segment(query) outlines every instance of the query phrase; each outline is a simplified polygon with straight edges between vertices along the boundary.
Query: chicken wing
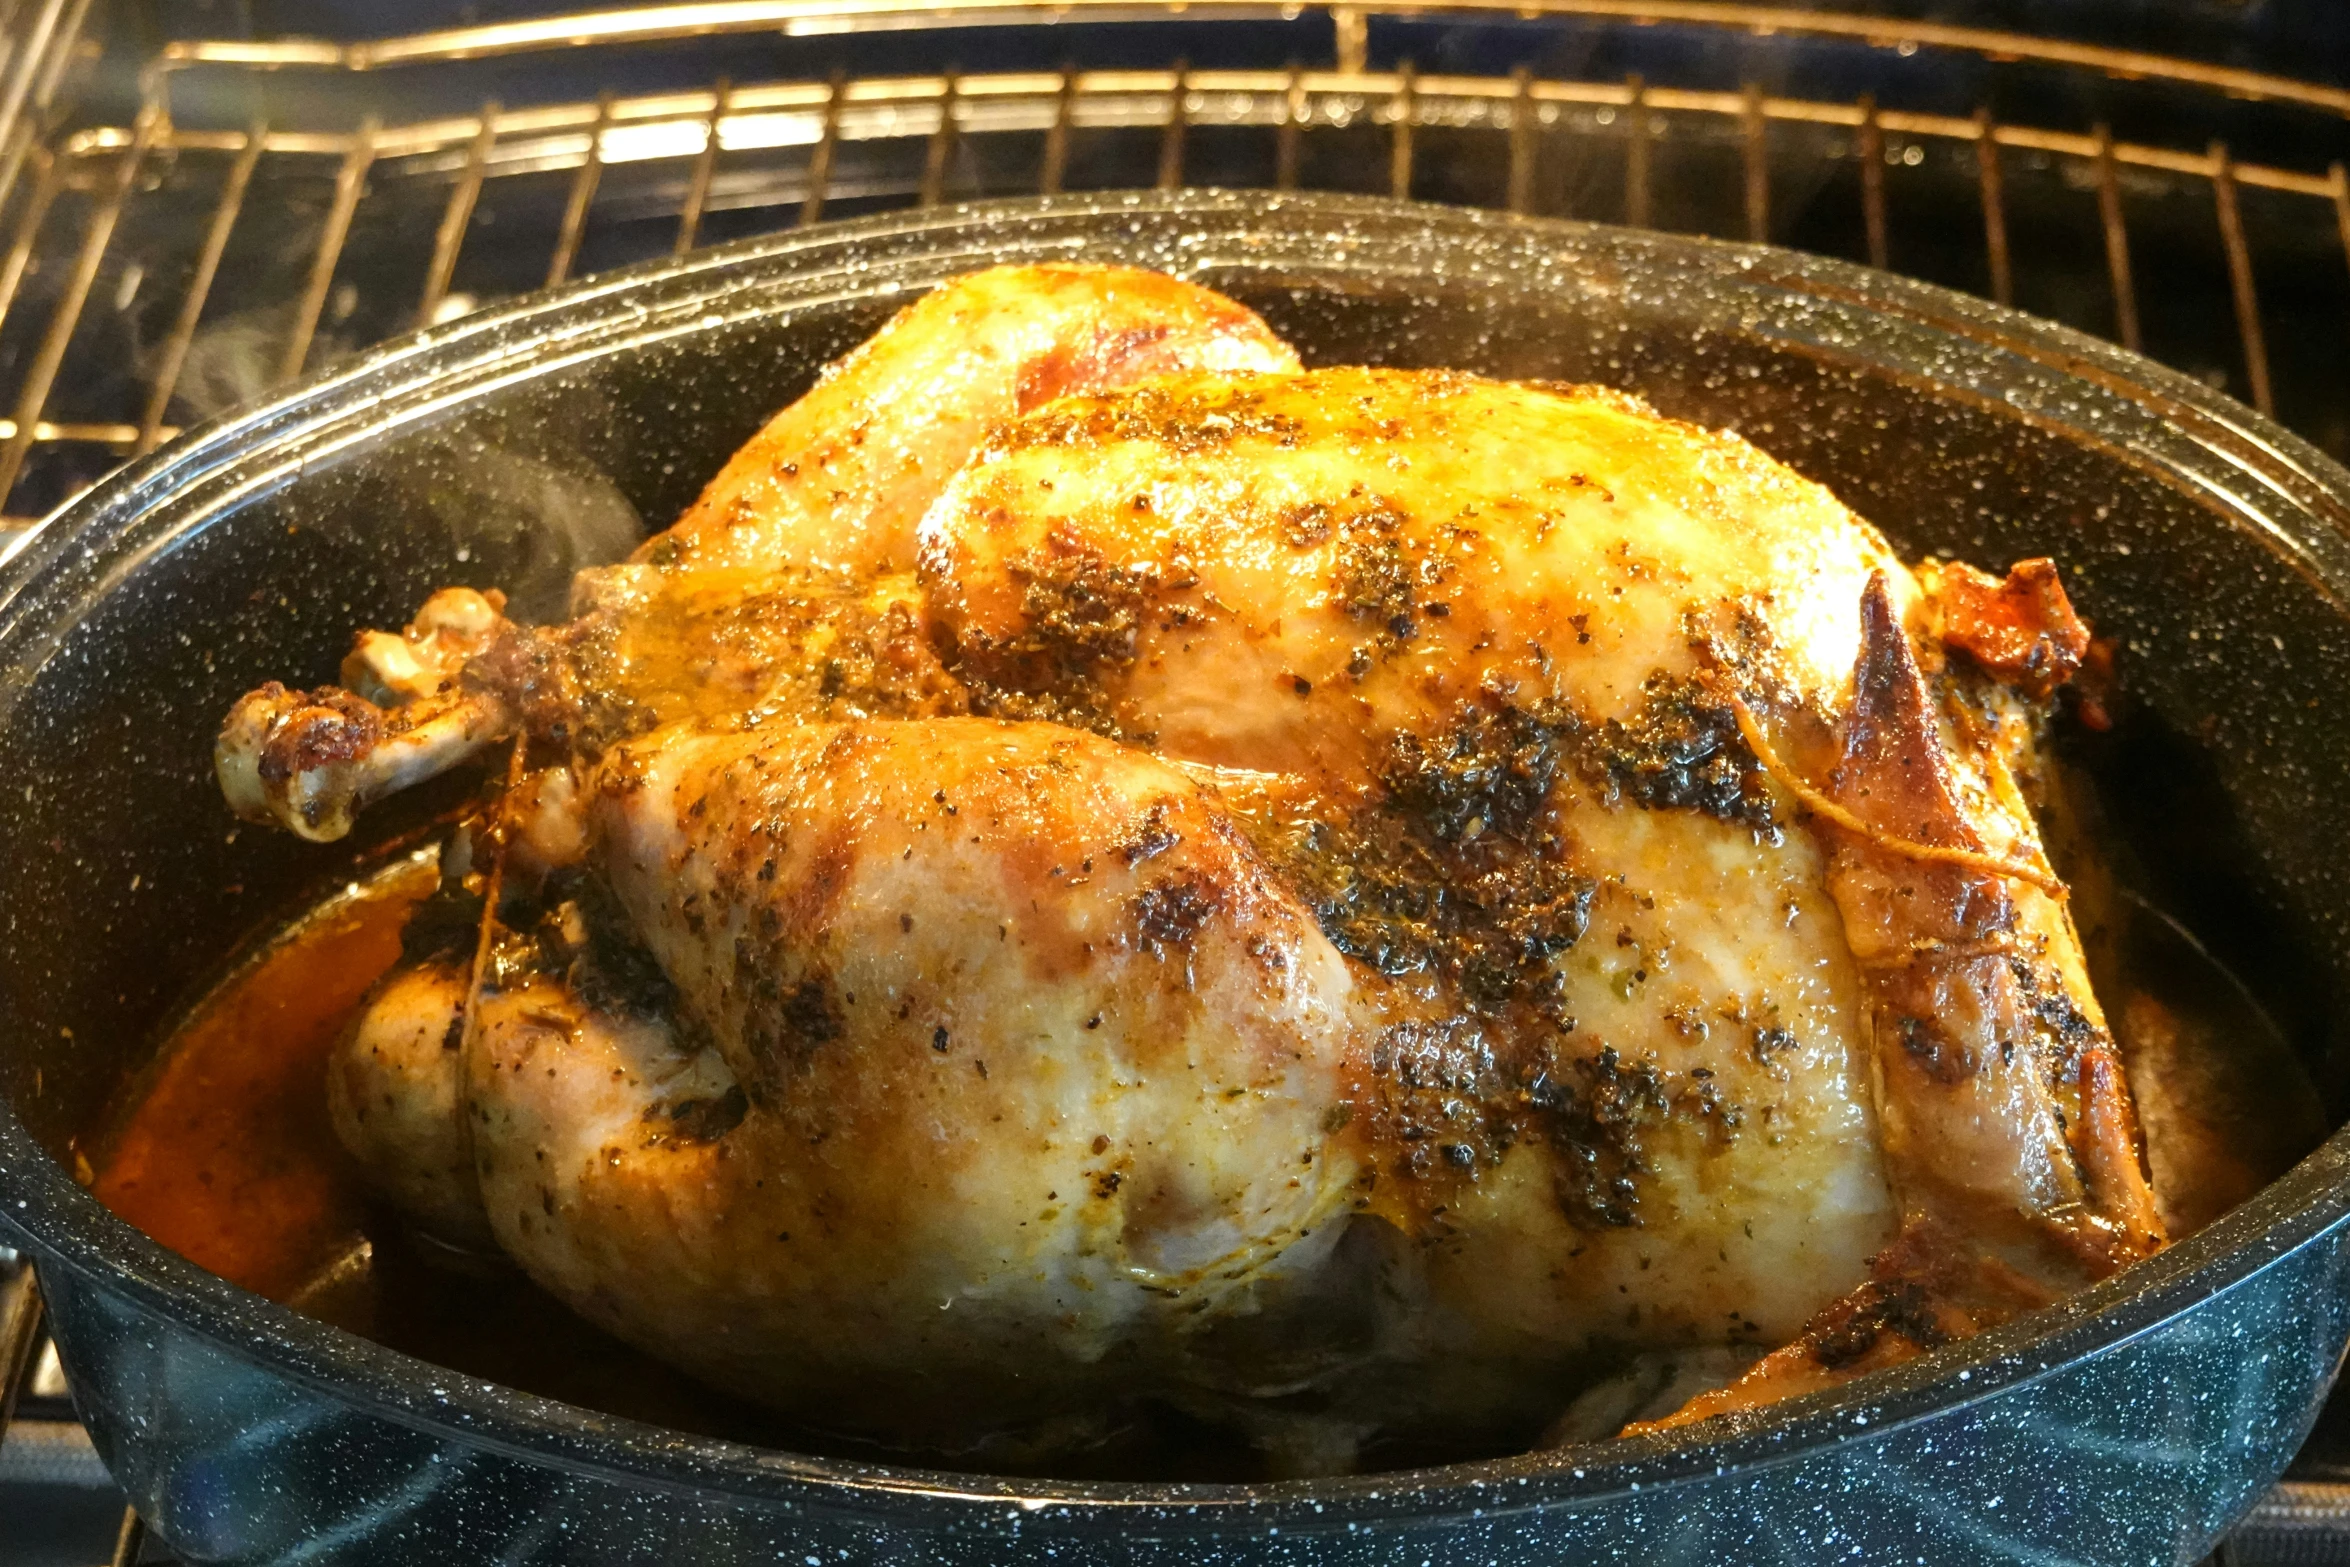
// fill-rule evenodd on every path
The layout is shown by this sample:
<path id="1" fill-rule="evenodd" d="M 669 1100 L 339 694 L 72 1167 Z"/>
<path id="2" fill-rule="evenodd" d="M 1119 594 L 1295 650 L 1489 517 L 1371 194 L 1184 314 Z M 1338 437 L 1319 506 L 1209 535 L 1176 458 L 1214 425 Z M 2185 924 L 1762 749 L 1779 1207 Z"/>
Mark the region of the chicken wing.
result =
<path id="1" fill-rule="evenodd" d="M 638 560 L 690 568 L 817 566 L 857 575 L 912 566 L 913 530 L 927 506 L 987 432 L 1008 418 L 1065 395 L 1122 386 L 1172 371 L 1283 371 L 1297 368 L 1296 355 L 1251 312 L 1218 294 L 1158 273 L 1123 268 L 1049 265 L 999 268 L 969 276 L 910 305 L 743 447 L 673 527 L 638 550 Z"/>

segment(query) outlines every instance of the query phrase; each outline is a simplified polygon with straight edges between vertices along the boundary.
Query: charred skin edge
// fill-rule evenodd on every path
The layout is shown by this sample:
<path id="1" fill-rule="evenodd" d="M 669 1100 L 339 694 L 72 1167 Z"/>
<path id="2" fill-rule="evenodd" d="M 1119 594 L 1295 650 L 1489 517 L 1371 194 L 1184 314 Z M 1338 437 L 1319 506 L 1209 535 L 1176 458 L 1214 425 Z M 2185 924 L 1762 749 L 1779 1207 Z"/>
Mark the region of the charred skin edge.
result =
<path id="1" fill-rule="evenodd" d="M 1895 1172 L 1906 1212 L 1902 1236 L 1872 1263 L 1872 1279 L 1822 1312 L 1801 1335 L 1724 1388 L 1699 1396 L 1668 1417 L 1627 1426 L 1622 1435 L 1651 1434 L 1765 1405 L 1900 1363 L 2049 1303 L 2073 1286 L 2110 1274 L 2167 1244 L 2145 1176 L 2143 1150 L 2111 1037 L 2068 992 L 2063 976 L 2014 941 L 2019 911 L 2001 875 L 2033 870 L 1987 861 L 1986 847 L 1958 809 L 1934 717 L 1945 701 L 1928 693 L 1910 637 L 1894 613 L 1881 573 L 1864 596 L 1855 707 L 1844 723 L 1844 755 L 1827 791 L 1831 805 L 1867 807 L 1876 819 L 1821 823 L 1835 850 L 1831 878 L 1851 930 L 1862 927 L 1871 878 L 1905 873 L 1930 892 L 1887 928 L 1915 924 L 1916 951 L 1878 951 L 1872 937 L 1853 949 L 1871 991 L 1881 1053 L 1949 1089 L 1990 1067 L 1972 1040 L 1945 1038 L 1947 1018 L 1916 1003 L 1950 982 L 1979 993 L 1985 1015 L 2021 1025 L 2027 1037 L 2004 1039 L 2038 1066 L 2083 1200 L 2024 1218 L 2023 1244 L 1999 1253 L 1968 1225 L 1976 1196 L 1946 1186 L 1930 1166 Z M 1945 591 L 1954 579 L 1979 602 L 1959 612 L 1962 639 L 1949 645 L 1987 674 L 2045 704 L 2090 642 L 2047 561 L 2025 561 L 2002 584 L 1970 568 L 1941 568 L 1931 582 Z M 2031 632 L 1987 647 L 1980 636 L 1983 594 L 1996 588 L 2000 606 Z M 1948 601 L 1927 611 L 1949 626 Z"/>

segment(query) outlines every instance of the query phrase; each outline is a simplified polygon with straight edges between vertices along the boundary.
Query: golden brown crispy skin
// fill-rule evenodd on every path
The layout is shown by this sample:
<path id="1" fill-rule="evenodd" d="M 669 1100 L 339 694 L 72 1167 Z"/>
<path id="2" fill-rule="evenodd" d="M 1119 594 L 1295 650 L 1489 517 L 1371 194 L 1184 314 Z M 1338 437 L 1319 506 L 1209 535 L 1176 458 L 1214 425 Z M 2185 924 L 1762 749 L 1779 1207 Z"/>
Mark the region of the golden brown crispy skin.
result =
<path id="1" fill-rule="evenodd" d="M 495 997 L 471 1067 L 482 1190 L 498 1238 L 532 1273 L 615 1331 L 728 1384 L 870 1435 L 955 1444 L 1152 1383 L 1181 1382 L 1188 1335 L 1236 1299 L 1260 1312 L 1329 1248 L 1351 1193 L 1355 1164 L 1332 1135 L 1345 1119 L 1352 982 L 1347 967 L 1210 798 L 1180 772 L 1106 741 L 1050 726 L 950 718 L 648 738 L 609 756 L 594 809 L 613 887 L 689 1007 L 698 1054 L 668 1020 L 584 1009 L 571 988 L 535 979 Z M 706 1138 L 675 1131 L 676 1105 L 719 1100 L 737 1092 L 732 1124 Z"/>
<path id="2" fill-rule="evenodd" d="M 788 407 L 738 452 L 674 526 L 638 551 L 638 560 L 693 567 L 824 566 L 854 574 L 911 567 L 914 524 L 979 439 L 999 423 L 1061 396 L 1122 386 L 1164 371 L 1294 370 L 1297 358 L 1250 310 L 1204 288 L 1150 271 L 1098 266 L 1022 266 L 977 273 L 921 298 L 828 372 L 820 388 Z"/>
<path id="3" fill-rule="evenodd" d="M 1785 701 L 1826 706 L 1849 677 L 1860 589 L 1890 552 L 1834 499 L 1732 438 L 1663 420 L 1622 395 L 1427 373 L 1335 368 L 1286 377 L 1171 376 L 1127 392 L 1067 399 L 1003 429 L 945 492 L 922 526 L 924 596 L 977 703 L 1094 727 L 1200 768 L 1313 906 L 1342 951 L 1386 982 L 1367 988 L 1370 1082 L 1356 1133 L 1378 1178 L 1369 1209 L 1415 1241 L 1409 1271 L 1445 1365 L 1428 1382 L 1554 1388 L 1561 1362 L 1614 1350 L 1788 1338 L 1893 1236 L 1857 1023 L 1858 988 L 1810 836 L 1778 832 L 1764 781 L 1738 737 L 1729 699 L 1750 683 Z"/>
<path id="4" fill-rule="evenodd" d="M 1393 733 L 1438 734 L 1494 692 L 1516 707 L 1570 697 L 1589 724 L 1639 724 L 1656 693 L 1768 648 L 1786 686 L 1823 697 L 1847 677 L 1857 644 L 1852 609 L 1869 569 L 1895 564 L 1883 541 L 1830 496 L 1736 438 L 1661 418 L 1621 393 L 1505 384 L 1453 373 L 1334 368 L 1292 376 L 1172 375 L 1126 391 L 1069 398 L 1000 430 L 944 492 L 920 529 L 924 594 L 967 679 L 1052 715 L 1130 736 L 1190 760 L 1372 782 Z"/>
<path id="5" fill-rule="evenodd" d="M 2010 1240 L 2000 1232 L 2019 1220 L 2017 1265 L 2068 1284 L 2067 1269 L 2039 1243 L 2055 1240 L 2091 1278 L 2144 1254 L 2163 1240 L 2129 1126 L 2118 1118 L 2111 1040 L 2080 975 L 2069 922 L 2033 931 L 2019 917 L 2017 900 L 2047 894 L 1970 865 L 1924 861 L 1907 844 L 1984 851 L 1989 845 L 1965 812 L 1938 714 L 1882 576 L 1873 579 L 1860 607 L 1864 642 L 1831 795 L 1871 831 L 1833 827 L 1829 887 L 1843 914 L 1847 941 L 1868 980 L 1887 1166 L 1910 1214 L 1935 1217 L 1991 1247 Z"/>

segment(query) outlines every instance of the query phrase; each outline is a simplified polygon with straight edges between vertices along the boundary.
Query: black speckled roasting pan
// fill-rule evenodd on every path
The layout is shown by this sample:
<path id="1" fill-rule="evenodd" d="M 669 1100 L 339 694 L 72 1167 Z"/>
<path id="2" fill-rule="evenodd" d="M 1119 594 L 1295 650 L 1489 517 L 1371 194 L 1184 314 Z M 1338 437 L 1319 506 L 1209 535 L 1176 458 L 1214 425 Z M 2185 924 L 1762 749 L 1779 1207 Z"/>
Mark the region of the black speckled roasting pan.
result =
<path id="1" fill-rule="evenodd" d="M 2350 1001 L 2350 475 L 2269 421 L 2157 365 L 2004 309 L 1855 267 L 1765 249 L 1369 201 L 1209 195 L 1065 198 L 892 217 L 742 245 L 521 302 L 396 343 L 173 443 L 73 503 L 0 566 L 0 1238 L 35 1257 L 80 1410 L 125 1492 L 166 1542 L 193 1561 L 950 1563 L 2193 1562 L 2280 1470 L 2308 1428 L 2350 1334 L 2350 1143 L 2338 1135 L 2250 1203 L 2150 1262 L 2004 1329 L 1735 1425 L 1449 1468 L 1252 1486 L 1007 1480 L 848 1463 L 685 1436 L 517 1393 L 403 1357 L 248 1294 L 166 1252 L 103 1210 L 73 1179 L 70 1152 L 181 1006 L 248 937 L 351 868 L 353 851 L 229 829 L 209 768 L 212 732 L 234 696 L 273 672 L 330 670 L 355 625 L 395 623 L 435 585 L 499 582 L 545 598 L 621 518 L 664 525 L 740 440 L 916 291 L 1001 259 L 1125 260 L 1199 278 L 1250 302 L 1316 361 L 1432 366 L 1630 386 L 1670 413 L 1733 428 L 1832 488 L 1910 551 L 2056 556 L 2087 615 L 2121 641 L 2131 716 L 2088 756 L 2110 816 L 2162 901 L 2253 986 L 2320 1085 L 2343 1081 Z"/>

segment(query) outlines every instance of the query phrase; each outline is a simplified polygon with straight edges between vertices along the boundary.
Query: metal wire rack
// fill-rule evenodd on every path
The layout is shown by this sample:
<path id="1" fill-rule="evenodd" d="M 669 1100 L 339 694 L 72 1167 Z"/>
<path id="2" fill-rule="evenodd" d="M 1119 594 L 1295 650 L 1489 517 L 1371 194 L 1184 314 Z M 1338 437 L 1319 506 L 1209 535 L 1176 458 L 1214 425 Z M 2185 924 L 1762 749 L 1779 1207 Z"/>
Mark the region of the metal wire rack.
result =
<path id="1" fill-rule="evenodd" d="M 1506 23 L 1530 55 L 1540 22 L 1734 35 L 1749 45 L 1823 40 L 1901 61 L 1928 51 L 2006 70 L 2069 73 L 2306 124 L 2266 139 L 2286 147 L 2350 151 L 2350 92 L 2222 67 L 1969 30 L 1723 4 L 1464 0 L 1408 12 L 1234 0 L 728 0 L 508 23 L 349 44 L 304 40 L 170 42 L 145 64 L 136 113 L 44 140 L 0 118 L 0 491 L 19 526 L 194 417 L 376 339 L 516 291 L 700 241 L 892 206 L 1086 186 L 1209 184 L 1351 189 L 1774 240 L 1912 270 L 2050 313 L 2183 364 L 2341 451 L 2350 449 L 2350 407 L 2329 363 L 2350 346 L 2350 177 L 2339 160 L 2301 166 L 2239 158 L 2222 136 L 2183 143 L 2119 136 L 2104 123 L 2054 124 L 1801 91 L 1803 73 L 1747 48 L 1748 79 L 1730 86 L 1560 75 L 1532 61 L 1483 71 L 1420 71 L 1396 50 Z M 223 122 L 223 104 L 293 98 L 287 78 L 328 76 L 414 100 L 417 77 L 534 56 L 757 35 L 993 38 L 1084 23 L 1096 32 L 1179 16 L 1193 30 L 1319 20 L 1332 57 L 1313 66 L 952 71 L 731 83 L 323 126 L 314 113 Z M 2279 366 L 2278 342 L 2329 364 Z M 1960 246 L 1947 231 L 1972 207 L 1976 236 Z M 2225 116 L 2150 116 L 2167 130 Z M 266 241 L 258 305 L 248 263 Z"/>
<path id="2" fill-rule="evenodd" d="M 511 21 L 354 42 L 298 38 L 163 41 L 125 63 L 83 41 L 93 0 L 0 0 L 0 543 L 179 427 L 377 341 L 508 295 L 698 245 L 851 214 L 1026 192 L 1184 184 L 1363 191 L 1796 245 L 1974 290 L 2154 353 L 2350 456 L 2350 90 L 2202 62 L 1970 28 L 1701 0 L 1450 0 L 1414 7 L 1277 0 L 726 0 Z M 39 1358 L 39 1308 L 28 1274 L 0 1269 L 0 1432 Z M 2350 1489 L 2307 1482 L 2267 1503 L 2274 1528 L 2350 1501 Z M 115 1560 L 138 1560 L 144 1533 L 126 1517 Z"/>

